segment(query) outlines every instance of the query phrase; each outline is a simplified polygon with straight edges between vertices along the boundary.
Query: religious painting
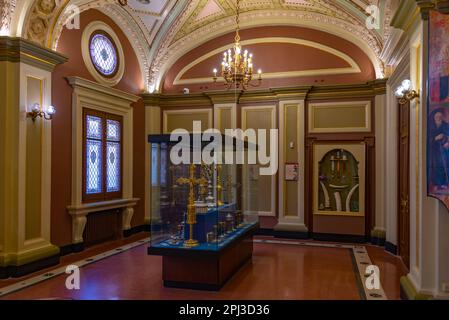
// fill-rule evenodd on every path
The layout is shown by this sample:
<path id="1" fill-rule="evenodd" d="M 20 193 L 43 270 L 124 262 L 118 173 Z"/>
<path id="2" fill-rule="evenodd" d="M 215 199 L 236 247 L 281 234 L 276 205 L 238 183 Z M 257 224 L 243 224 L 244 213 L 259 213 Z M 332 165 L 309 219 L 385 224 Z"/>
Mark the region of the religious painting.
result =
<path id="1" fill-rule="evenodd" d="M 314 215 L 353 216 L 364 216 L 365 192 L 365 145 L 361 143 L 357 144 L 318 144 L 314 146 Z"/>
<path id="2" fill-rule="evenodd" d="M 449 209 L 449 15 L 445 15 L 432 10 L 430 15 L 429 38 L 429 85 L 427 138 L 427 173 L 428 195 L 438 199 L 444 203 Z"/>

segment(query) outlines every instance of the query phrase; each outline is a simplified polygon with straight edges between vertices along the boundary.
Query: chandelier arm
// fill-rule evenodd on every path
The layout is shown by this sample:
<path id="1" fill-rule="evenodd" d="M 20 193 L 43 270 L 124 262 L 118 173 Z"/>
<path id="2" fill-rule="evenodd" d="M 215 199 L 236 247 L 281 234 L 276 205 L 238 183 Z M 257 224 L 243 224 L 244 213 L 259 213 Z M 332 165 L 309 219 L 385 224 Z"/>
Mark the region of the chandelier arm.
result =
<path id="1" fill-rule="evenodd" d="M 260 87 L 261 85 L 261 80 L 259 80 L 257 85 L 255 85 L 251 83 L 248 84 L 252 87 Z"/>
<path id="2" fill-rule="evenodd" d="M 239 33 L 240 29 L 240 19 L 241 7 L 240 7 L 242 0 L 236 0 L 236 18 L 235 16 L 236 27 L 235 42 L 233 50 L 229 49 L 224 52 L 224 56 L 222 64 L 222 76 L 226 86 L 230 89 L 235 86 L 236 90 L 241 88 L 243 91 L 250 87 L 257 87 L 261 86 L 261 71 L 259 71 L 259 76 L 257 85 L 252 83 L 253 77 L 253 55 L 246 50 L 243 51 L 243 49 L 240 43 L 241 38 Z M 214 83 L 217 82 L 217 69 L 214 69 L 214 75 L 213 79 Z"/>

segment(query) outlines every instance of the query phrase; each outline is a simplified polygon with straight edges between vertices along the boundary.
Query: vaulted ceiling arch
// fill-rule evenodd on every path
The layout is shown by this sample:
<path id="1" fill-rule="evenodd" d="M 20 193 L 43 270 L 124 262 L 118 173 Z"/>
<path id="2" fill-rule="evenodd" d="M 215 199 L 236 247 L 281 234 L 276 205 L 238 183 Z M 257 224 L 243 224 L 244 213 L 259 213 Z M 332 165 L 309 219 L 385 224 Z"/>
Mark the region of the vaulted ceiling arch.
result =
<path id="1" fill-rule="evenodd" d="M 22 36 L 50 48 L 56 49 L 58 40 L 64 24 L 68 18 L 70 5 L 75 5 L 81 12 L 91 8 L 95 8 L 109 15 L 122 29 L 128 35 L 141 64 L 142 72 L 147 83 L 147 88 L 151 91 L 159 89 L 164 73 L 181 55 L 209 40 L 232 31 L 235 27 L 234 20 L 236 0 L 128 0 L 128 6 L 124 7 L 119 6 L 116 0 L 10 0 L 15 14 L 10 24 L 15 36 Z M 397 5 L 398 0 L 242 0 L 242 28 L 275 25 L 288 25 L 315 29 L 343 37 L 360 47 L 370 58 L 375 68 L 377 77 L 383 77 L 383 66 L 380 57 L 383 45 L 390 32 L 390 21 Z M 379 20 L 378 28 L 368 29 L 366 23 L 370 18 L 370 9 L 378 8 Z"/>
<path id="2" fill-rule="evenodd" d="M 282 11 L 274 12 L 270 10 L 258 10 L 258 11 L 244 13 L 241 18 L 243 29 L 264 26 L 276 26 L 280 25 L 304 27 L 315 29 L 345 38 L 357 45 L 369 56 L 376 71 L 376 75 L 379 79 L 383 77 L 383 65 L 379 58 L 382 48 L 381 42 L 363 27 L 349 23 L 341 19 L 312 12 L 305 13 L 300 11 Z M 232 18 L 222 18 L 213 24 L 209 24 L 199 28 L 177 40 L 166 39 L 165 47 L 163 43 L 152 62 L 150 81 L 156 91 L 160 90 L 162 81 L 166 72 L 178 59 L 191 50 L 210 40 L 230 32 L 236 27 Z"/>

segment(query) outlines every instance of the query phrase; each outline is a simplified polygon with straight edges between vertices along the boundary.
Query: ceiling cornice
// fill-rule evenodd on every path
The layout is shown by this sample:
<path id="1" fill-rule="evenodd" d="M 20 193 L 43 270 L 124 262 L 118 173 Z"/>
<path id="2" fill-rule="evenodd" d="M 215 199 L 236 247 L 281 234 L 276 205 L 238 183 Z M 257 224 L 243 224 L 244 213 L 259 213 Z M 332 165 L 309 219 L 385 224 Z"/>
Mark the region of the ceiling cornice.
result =
<path id="1" fill-rule="evenodd" d="M 63 55 L 52 50 L 48 49 L 28 40 L 22 38 L 0 37 L 0 61 L 23 62 L 51 72 L 58 65 L 66 62 L 69 59 Z"/>
<path id="2" fill-rule="evenodd" d="M 377 95 L 382 95 L 386 93 L 386 87 L 387 79 L 380 79 L 363 84 L 345 85 L 315 86 L 284 87 L 245 91 L 225 91 L 227 90 L 205 92 L 185 95 L 161 94 L 145 94 L 141 95 L 146 106 L 163 107 L 178 107 L 180 108 L 212 106 L 216 104 L 229 103 L 242 103 L 275 102 L 293 100 L 317 100 L 340 99 L 367 98 L 371 98 Z"/>

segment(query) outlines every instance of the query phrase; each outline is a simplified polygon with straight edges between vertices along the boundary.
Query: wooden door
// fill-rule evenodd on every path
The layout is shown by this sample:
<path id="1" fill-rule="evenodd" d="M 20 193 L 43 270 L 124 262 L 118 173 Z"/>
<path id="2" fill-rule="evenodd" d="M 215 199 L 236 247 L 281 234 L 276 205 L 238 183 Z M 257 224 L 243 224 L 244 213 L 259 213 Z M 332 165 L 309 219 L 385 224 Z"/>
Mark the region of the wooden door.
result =
<path id="1" fill-rule="evenodd" d="M 399 105 L 399 165 L 398 169 L 399 175 L 399 183 L 398 202 L 399 206 L 398 223 L 398 252 L 408 269 L 410 266 L 410 207 L 409 203 L 410 195 L 410 117 L 410 104 L 408 103 L 404 105 Z"/>

